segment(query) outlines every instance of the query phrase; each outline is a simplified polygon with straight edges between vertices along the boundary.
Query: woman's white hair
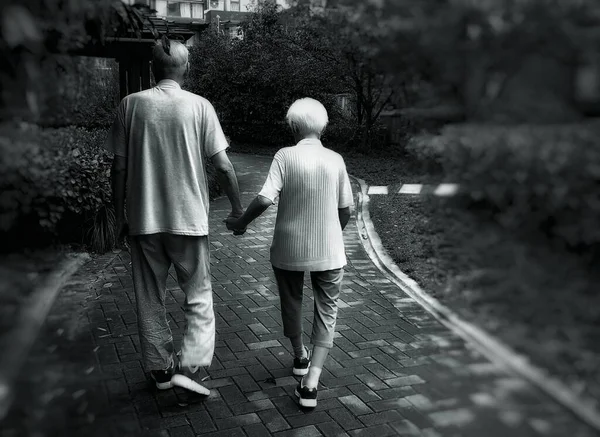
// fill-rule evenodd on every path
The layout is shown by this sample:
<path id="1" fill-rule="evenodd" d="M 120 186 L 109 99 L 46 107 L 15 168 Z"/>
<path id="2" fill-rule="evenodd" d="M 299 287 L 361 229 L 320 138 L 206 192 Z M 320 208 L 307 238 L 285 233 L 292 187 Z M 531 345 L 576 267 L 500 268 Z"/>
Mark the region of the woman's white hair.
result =
<path id="1" fill-rule="evenodd" d="M 320 135 L 323 132 L 329 121 L 327 110 L 319 101 L 311 98 L 303 98 L 293 103 L 287 113 L 286 120 L 293 132 L 304 134 L 316 134 Z"/>

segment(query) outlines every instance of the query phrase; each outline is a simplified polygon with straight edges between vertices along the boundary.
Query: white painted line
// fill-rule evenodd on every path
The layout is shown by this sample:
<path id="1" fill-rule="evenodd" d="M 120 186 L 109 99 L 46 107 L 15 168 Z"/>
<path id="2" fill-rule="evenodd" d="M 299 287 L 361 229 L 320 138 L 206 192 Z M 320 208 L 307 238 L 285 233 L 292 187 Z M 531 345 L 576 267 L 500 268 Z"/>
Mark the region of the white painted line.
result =
<path id="1" fill-rule="evenodd" d="M 403 184 L 401 188 L 398 193 L 401 194 L 420 194 L 423 187 L 423 185 L 421 184 Z"/>
<path id="2" fill-rule="evenodd" d="M 455 313 L 425 292 L 415 281 L 402 272 L 385 250 L 370 218 L 369 207 L 369 198 L 364 180 L 353 177 L 361 186 L 358 199 L 357 214 L 357 225 L 362 244 L 371 259 L 381 272 L 409 296 L 435 317 L 438 321 L 472 345 L 493 363 L 523 378 L 544 392 L 551 398 L 573 413 L 596 430 L 600 431 L 600 414 L 596 400 L 591 398 L 579 395 L 563 382 L 531 363 L 528 357 L 518 354 L 512 349 L 477 326 L 463 320 Z"/>
<path id="3" fill-rule="evenodd" d="M 434 195 L 443 197 L 447 197 L 454 196 L 458 192 L 459 186 L 458 184 L 447 183 L 443 183 L 443 184 L 438 185 L 434 192 Z"/>
<path id="4" fill-rule="evenodd" d="M 368 189 L 368 194 L 371 195 L 387 195 L 388 193 L 388 187 L 386 186 L 370 186 Z"/>
<path id="5" fill-rule="evenodd" d="M 17 321 L 10 332 L 5 335 L 6 343 L 0 344 L 1 351 L 0 358 L 0 421 L 7 415 L 14 396 L 14 385 L 25 360 L 59 292 L 67 281 L 84 263 L 90 259 L 90 255 L 86 253 L 79 253 L 64 259 L 50 275 L 48 279 L 34 290 L 30 296 L 28 304 L 22 310 Z"/>

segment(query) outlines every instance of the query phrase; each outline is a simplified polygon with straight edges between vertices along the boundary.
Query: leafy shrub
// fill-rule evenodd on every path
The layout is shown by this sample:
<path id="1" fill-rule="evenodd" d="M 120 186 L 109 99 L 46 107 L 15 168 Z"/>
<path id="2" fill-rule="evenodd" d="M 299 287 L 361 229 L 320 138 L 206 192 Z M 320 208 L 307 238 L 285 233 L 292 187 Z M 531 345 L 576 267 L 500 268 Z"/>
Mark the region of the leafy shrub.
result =
<path id="1" fill-rule="evenodd" d="M 114 119 L 114 112 L 119 102 L 119 92 L 118 65 L 114 60 L 80 57 L 61 56 L 49 56 L 41 65 L 45 73 L 39 84 L 42 110 L 38 122 L 42 126 L 54 127 L 77 126 L 96 129 L 109 127 Z"/>
<path id="2" fill-rule="evenodd" d="M 522 125 L 518 126 L 468 125 L 449 126 L 439 135 L 427 135 L 416 137 L 409 146 L 412 152 L 422 159 L 442 166 L 448 180 L 461 183 L 465 189 L 465 195 L 472 205 L 479 205 L 492 212 L 497 220 L 507 228 L 517 230 L 541 230 L 551 237 L 556 237 L 570 247 L 576 249 L 600 246 L 600 198 L 598 189 L 600 180 L 600 122 L 595 121 L 581 124 L 545 126 Z"/>
<path id="3" fill-rule="evenodd" d="M 294 141 L 293 135 L 285 122 L 263 123 L 233 123 L 223 122 L 223 128 L 226 133 L 231 139 L 235 146 L 244 146 L 243 150 L 250 151 L 254 148 L 258 150 L 264 148 L 273 148 L 274 150 L 293 145 Z M 356 126 L 354 122 L 348 119 L 336 118 L 327 126 L 322 139 L 324 144 L 328 147 L 339 151 L 343 151 L 360 146 L 356 137 Z M 383 132 L 380 128 L 379 132 Z"/>
<path id="4" fill-rule="evenodd" d="M 223 128 L 226 134 L 230 137 L 233 142 L 241 144 L 255 144 L 281 148 L 294 141 L 285 122 L 262 123 L 222 122 Z"/>
<path id="5" fill-rule="evenodd" d="M 0 182 L 0 228 L 5 250 L 26 246 L 40 246 L 53 243 L 83 242 L 90 245 L 92 249 L 101 252 L 111 249 L 114 242 L 114 213 L 111 206 L 110 169 L 112 156 L 101 147 L 106 138 L 106 129 L 88 130 L 80 128 L 41 129 L 31 125 L 19 126 L 3 126 L 0 130 L 0 172 L 3 176 Z M 212 199 L 219 194 L 214 168 L 208 167 L 209 191 Z"/>
<path id="6" fill-rule="evenodd" d="M 0 138 L 3 159 L 0 164 L 0 171 L 4 176 L 1 182 L 2 195 L 0 199 L 0 230 L 24 245 L 44 244 L 50 240 L 71 241 L 84 238 L 87 232 L 86 223 L 96 220 L 96 214 L 106 205 L 110 204 L 110 188 L 109 177 L 111 158 L 100 146 L 107 133 L 103 130 L 90 131 L 78 128 L 50 129 L 40 129 L 34 126 L 27 125 L 22 127 L 5 127 Z"/>
<path id="7" fill-rule="evenodd" d="M 324 144 L 328 147 L 341 150 L 344 150 L 352 146 L 356 137 L 356 123 L 352 120 L 348 118 L 343 118 L 342 117 L 333 120 L 327 127 L 322 138 Z"/>

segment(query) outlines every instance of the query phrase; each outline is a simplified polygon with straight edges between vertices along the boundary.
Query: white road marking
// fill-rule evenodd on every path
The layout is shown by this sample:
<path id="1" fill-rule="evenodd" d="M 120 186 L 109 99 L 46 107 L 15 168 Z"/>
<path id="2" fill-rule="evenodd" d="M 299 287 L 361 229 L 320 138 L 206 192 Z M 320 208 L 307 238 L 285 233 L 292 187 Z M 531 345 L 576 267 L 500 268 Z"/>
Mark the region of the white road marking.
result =
<path id="1" fill-rule="evenodd" d="M 398 193 L 401 194 L 420 194 L 423 187 L 423 185 L 421 184 L 403 184 L 401 188 Z"/>
<path id="2" fill-rule="evenodd" d="M 444 184 L 441 184 L 435 189 L 434 194 L 437 196 L 447 197 L 448 196 L 453 196 L 458 192 L 459 186 L 458 184 L 446 183 L 442 183 Z"/>
<path id="3" fill-rule="evenodd" d="M 386 186 L 370 186 L 368 190 L 368 195 L 387 195 L 388 193 L 388 187 Z"/>

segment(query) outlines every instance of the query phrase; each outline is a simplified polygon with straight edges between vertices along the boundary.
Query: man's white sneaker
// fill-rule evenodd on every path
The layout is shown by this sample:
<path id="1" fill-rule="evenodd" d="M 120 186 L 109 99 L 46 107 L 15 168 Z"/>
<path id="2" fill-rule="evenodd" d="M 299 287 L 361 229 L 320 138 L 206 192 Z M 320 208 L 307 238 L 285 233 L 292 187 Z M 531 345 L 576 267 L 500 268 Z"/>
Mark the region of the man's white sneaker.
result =
<path id="1" fill-rule="evenodd" d="M 180 387 L 198 394 L 207 396 L 210 394 L 210 390 L 202 385 L 197 381 L 198 377 L 197 373 L 198 367 L 194 368 L 184 367 L 180 365 L 177 369 L 171 380 L 172 385 Z"/>

